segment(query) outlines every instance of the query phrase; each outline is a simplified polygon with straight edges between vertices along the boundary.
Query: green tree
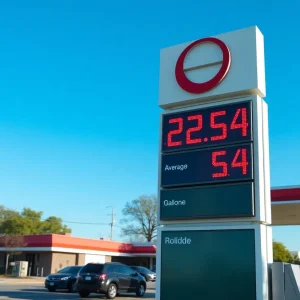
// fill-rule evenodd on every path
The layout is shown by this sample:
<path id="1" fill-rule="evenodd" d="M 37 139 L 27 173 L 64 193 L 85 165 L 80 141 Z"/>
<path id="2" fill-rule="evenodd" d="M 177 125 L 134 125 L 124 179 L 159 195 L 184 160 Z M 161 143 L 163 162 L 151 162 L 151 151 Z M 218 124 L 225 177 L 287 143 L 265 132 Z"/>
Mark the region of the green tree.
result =
<path id="1" fill-rule="evenodd" d="M 70 229 L 65 225 L 62 224 L 62 219 L 54 216 L 50 216 L 52 217 L 47 218 L 42 224 L 40 231 L 45 234 L 54 233 L 62 234 L 67 233 L 71 233 L 71 229 Z"/>
<path id="2" fill-rule="evenodd" d="M 19 213 L 15 211 L 10 209 L 5 208 L 3 205 L 0 205 L 0 227 L 2 223 L 9 218 L 13 216 L 19 215 L 17 214 Z M 1 235 L 1 231 L 0 233 Z"/>
<path id="3" fill-rule="evenodd" d="M 120 221 L 125 225 L 122 229 L 122 234 L 132 239 L 138 240 L 142 239 L 148 241 L 148 242 L 152 241 L 156 238 L 157 220 L 157 200 L 156 196 L 143 195 L 136 199 L 126 203 L 125 207 L 122 212 L 123 212 L 124 218 Z"/>
<path id="4" fill-rule="evenodd" d="M 18 215 L 14 215 L 6 219 L 0 226 L 0 232 L 4 235 L 26 235 L 33 234 L 32 229 L 31 220 L 25 219 Z"/>
<path id="5" fill-rule="evenodd" d="M 7 209 L 2 206 L 0 208 L 0 235 L 24 235 L 49 234 L 51 233 L 56 234 L 69 233 L 72 231 L 65 225 L 63 225 L 62 219 L 55 216 L 51 216 L 45 220 L 42 219 L 43 211 L 36 211 L 29 208 L 24 208 L 20 213 L 9 209 Z"/>
<path id="6" fill-rule="evenodd" d="M 14 210 L 8 209 L 1 205 L 0 208 L 0 233 L 1 241 L 3 245 L 6 250 L 6 257 L 5 272 L 7 275 L 8 269 L 8 265 L 9 259 L 11 255 L 17 255 L 22 253 L 16 249 L 26 247 L 24 235 L 45 234 L 49 234 L 53 233 L 55 234 L 70 233 L 71 229 L 64 225 L 62 219 L 55 216 L 51 216 L 45 220 L 42 220 L 43 211 L 36 211 L 29 208 L 24 208 L 20 213 Z"/>
<path id="7" fill-rule="evenodd" d="M 279 242 L 273 241 L 273 261 L 275 262 L 279 262 L 294 263 L 295 259 L 295 258 L 292 254 L 286 247 L 283 243 Z"/>
<path id="8" fill-rule="evenodd" d="M 292 263 L 295 264 L 300 265 L 300 257 L 299 259 L 298 255 L 293 255 L 293 259 Z"/>

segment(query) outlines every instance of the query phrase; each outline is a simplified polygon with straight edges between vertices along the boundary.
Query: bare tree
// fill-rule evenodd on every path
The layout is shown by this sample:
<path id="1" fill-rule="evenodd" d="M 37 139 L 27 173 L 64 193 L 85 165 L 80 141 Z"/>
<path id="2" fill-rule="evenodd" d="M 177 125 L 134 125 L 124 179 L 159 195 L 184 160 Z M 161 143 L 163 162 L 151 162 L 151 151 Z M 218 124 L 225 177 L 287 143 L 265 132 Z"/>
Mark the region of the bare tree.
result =
<path id="1" fill-rule="evenodd" d="M 157 220 L 157 197 L 155 196 L 142 195 L 139 198 L 126 203 L 125 207 L 122 212 L 123 212 L 124 218 L 120 221 L 126 226 L 122 228 L 122 234 L 136 240 L 141 240 L 141 238 L 149 242 L 154 240 L 156 238 Z"/>
<path id="2" fill-rule="evenodd" d="M 18 255 L 22 253 L 21 251 L 16 250 L 16 248 L 20 248 L 28 246 L 24 238 L 24 236 L 14 235 L 4 235 L 6 236 L 2 236 L 1 239 L 3 242 L 4 247 L 6 250 L 6 260 L 5 271 L 5 275 L 7 275 L 8 271 L 8 267 L 9 259 L 10 255 Z"/>

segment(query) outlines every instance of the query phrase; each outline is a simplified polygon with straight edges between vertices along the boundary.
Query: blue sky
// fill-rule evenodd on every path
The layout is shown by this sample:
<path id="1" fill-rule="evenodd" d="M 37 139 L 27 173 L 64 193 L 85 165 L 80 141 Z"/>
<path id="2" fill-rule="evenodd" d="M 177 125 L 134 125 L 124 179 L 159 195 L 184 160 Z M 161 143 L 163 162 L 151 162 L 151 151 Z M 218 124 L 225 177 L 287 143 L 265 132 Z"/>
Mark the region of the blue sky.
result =
<path id="1" fill-rule="evenodd" d="M 0 204 L 19 210 L 25 206 L 44 211 L 44 216 L 57 215 L 67 221 L 105 223 L 109 222 L 110 205 L 116 209 L 118 223 L 125 203 L 143 194 L 154 194 L 157 190 L 158 129 L 159 121 L 158 95 L 159 53 L 161 48 L 200 38 L 254 25 L 258 26 L 265 36 L 267 95 L 266 100 L 269 105 L 271 162 L 271 186 L 300 184 L 299 170 L 300 124 L 299 119 L 300 103 L 298 94 L 300 57 L 298 37 L 299 19 L 299 5 L 289 0 L 284 2 L 264 1 L 253 0 L 243 4 L 239 1 L 195 1 L 187 0 L 183 2 L 165 1 L 57 1 L 12 1 L 0 3 L 0 162 Z M 300 250 L 299 227 L 274 228 L 273 236 L 294 250 Z M 67 223 L 73 230 L 74 235 L 98 238 L 109 234 L 109 225 L 84 225 Z M 119 238 L 119 229 L 115 228 L 115 238 Z"/>

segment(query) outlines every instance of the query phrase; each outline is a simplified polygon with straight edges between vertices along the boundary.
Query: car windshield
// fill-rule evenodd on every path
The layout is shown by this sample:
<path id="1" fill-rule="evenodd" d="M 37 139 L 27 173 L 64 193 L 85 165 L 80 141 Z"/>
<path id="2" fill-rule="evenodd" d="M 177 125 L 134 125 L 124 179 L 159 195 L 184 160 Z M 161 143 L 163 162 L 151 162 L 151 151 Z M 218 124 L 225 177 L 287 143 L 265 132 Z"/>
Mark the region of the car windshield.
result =
<path id="1" fill-rule="evenodd" d="M 76 266 L 72 267 L 67 267 L 62 269 L 57 272 L 58 273 L 63 273 L 76 274 L 80 271 L 81 267 L 79 266 Z"/>

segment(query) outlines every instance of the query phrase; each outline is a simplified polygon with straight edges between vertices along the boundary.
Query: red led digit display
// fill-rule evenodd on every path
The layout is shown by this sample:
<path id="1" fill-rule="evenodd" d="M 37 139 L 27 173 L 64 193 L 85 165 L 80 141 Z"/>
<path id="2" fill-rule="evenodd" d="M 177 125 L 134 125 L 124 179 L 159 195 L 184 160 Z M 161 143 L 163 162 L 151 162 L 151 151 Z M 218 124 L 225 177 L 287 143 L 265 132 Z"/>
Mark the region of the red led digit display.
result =
<path id="1" fill-rule="evenodd" d="M 176 135 L 181 134 L 182 130 L 183 132 L 183 119 L 181 118 L 174 118 L 169 120 L 169 124 L 177 124 L 178 128 L 173 130 L 171 130 L 168 132 L 168 136 L 167 143 L 170 147 L 178 146 L 182 145 L 182 141 L 172 141 L 173 135 Z"/>
<path id="2" fill-rule="evenodd" d="M 207 184 L 208 183 L 233 181 L 252 180 L 253 178 L 252 155 L 252 144 L 244 144 L 240 145 L 235 145 L 212 148 L 213 149 L 199 149 L 192 151 L 173 153 L 168 153 L 162 154 L 161 169 L 161 187 L 169 187 L 178 185 L 182 186 Z"/>
<path id="3" fill-rule="evenodd" d="M 181 112 L 177 113 L 166 114 L 163 116 L 162 139 L 162 151 L 168 151 L 195 148 L 199 148 L 214 145 L 231 144 L 252 141 L 252 110 L 251 101 L 217 106 L 210 108 L 206 108 Z M 242 156 L 240 160 L 237 156 L 237 163 L 242 163 Z"/>
<path id="4" fill-rule="evenodd" d="M 191 127 L 187 130 L 186 135 L 186 144 L 194 144 L 201 143 L 201 138 L 193 139 L 191 139 L 191 134 L 192 132 L 196 132 L 201 130 L 203 125 L 203 120 L 202 115 L 191 115 L 193 116 L 188 116 L 188 120 L 196 120 L 198 121 L 198 125 L 194 127 Z"/>
<path id="5" fill-rule="evenodd" d="M 237 129 L 241 128 L 242 130 L 242 136 L 247 136 L 247 130 L 248 126 L 247 117 L 247 112 L 246 108 L 238 108 L 236 112 L 233 120 L 231 124 L 230 129 Z M 241 115 L 241 123 L 239 124 L 236 123 L 240 115 Z"/>
<path id="6" fill-rule="evenodd" d="M 247 149 L 245 148 L 238 148 L 233 159 L 231 163 L 231 167 L 233 168 L 237 168 L 238 167 L 242 168 L 242 172 L 241 170 L 242 175 L 247 175 L 247 167 L 249 163 L 247 159 Z M 226 157 L 227 152 L 225 151 L 216 151 L 212 152 L 212 165 L 215 167 L 222 167 L 222 172 L 212 174 L 212 177 L 224 177 L 228 176 L 228 163 L 220 158 L 218 162 L 216 161 L 217 157 L 218 156 L 222 156 Z M 237 159 L 241 156 L 241 161 L 237 163 Z"/>
<path id="7" fill-rule="evenodd" d="M 238 149 L 232 162 L 231 166 L 234 167 L 241 167 L 242 169 L 242 174 L 245 175 L 247 174 L 247 165 L 248 167 L 247 154 L 246 149 L 242 148 L 243 149 Z M 241 157 L 241 161 L 237 162 L 237 161 L 239 157 Z"/>
<path id="8" fill-rule="evenodd" d="M 212 165 L 215 167 L 222 167 L 222 172 L 217 173 L 213 173 L 212 176 L 213 178 L 220 177 L 224 177 L 228 176 L 228 164 L 224 161 L 217 161 L 217 157 L 220 156 L 224 156 L 226 155 L 226 151 L 222 150 L 224 151 L 216 151 L 212 152 Z"/>
<path id="9" fill-rule="evenodd" d="M 226 123 L 220 123 L 216 122 L 216 117 L 220 116 L 224 116 L 226 115 L 226 111 L 223 110 L 223 111 L 212 112 L 210 115 L 210 127 L 213 129 L 218 129 L 218 128 L 222 129 L 222 134 L 217 136 L 214 136 L 210 137 L 210 139 L 211 141 L 224 140 L 227 138 L 227 127 Z"/>

